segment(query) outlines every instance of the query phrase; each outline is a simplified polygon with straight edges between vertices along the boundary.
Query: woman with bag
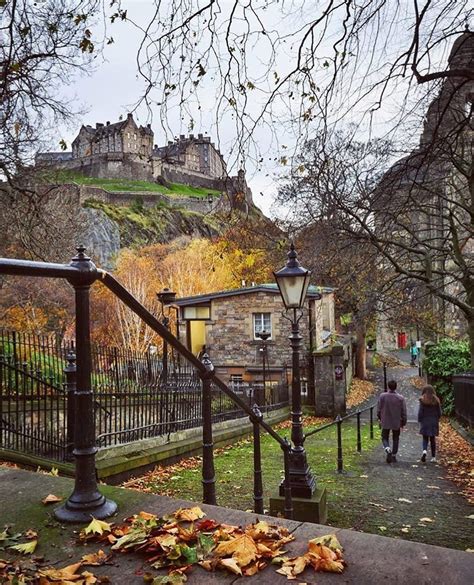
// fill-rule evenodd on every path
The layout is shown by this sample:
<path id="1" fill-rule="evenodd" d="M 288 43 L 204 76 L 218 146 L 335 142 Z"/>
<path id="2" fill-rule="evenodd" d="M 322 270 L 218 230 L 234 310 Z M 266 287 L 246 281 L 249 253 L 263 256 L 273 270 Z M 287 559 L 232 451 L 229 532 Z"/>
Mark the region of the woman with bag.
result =
<path id="1" fill-rule="evenodd" d="M 423 436 L 421 461 L 425 464 L 427 455 L 428 443 L 430 441 L 431 453 L 432 457 L 430 462 L 436 462 L 436 438 L 439 434 L 439 420 L 442 414 L 441 410 L 440 401 L 434 389 L 431 385 L 427 385 L 422 390 L 422 395 L 419 400 L 418 422 L 420 423 L 420 434 Z"/>

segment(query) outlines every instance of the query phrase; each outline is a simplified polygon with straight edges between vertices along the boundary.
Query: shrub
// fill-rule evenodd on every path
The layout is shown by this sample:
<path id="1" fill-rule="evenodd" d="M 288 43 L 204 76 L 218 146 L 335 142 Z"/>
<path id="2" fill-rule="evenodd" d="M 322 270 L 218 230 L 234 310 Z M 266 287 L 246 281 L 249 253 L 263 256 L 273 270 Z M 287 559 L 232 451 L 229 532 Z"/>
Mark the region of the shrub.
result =
<path id="1" fill-rule="evenodd" d="M 470 369 L 470 356 L 469 343 L 466 341 L 458 341 L 450 339 L 443 339 L 437 344 L 431 347 L 423 362 L 424 371 L 430 376 L 431 383 L 435 388 L 441 400 L 444 413 L 449 415 L 454 413 L 454 396 L 451 376 L 465 371 Z"/>

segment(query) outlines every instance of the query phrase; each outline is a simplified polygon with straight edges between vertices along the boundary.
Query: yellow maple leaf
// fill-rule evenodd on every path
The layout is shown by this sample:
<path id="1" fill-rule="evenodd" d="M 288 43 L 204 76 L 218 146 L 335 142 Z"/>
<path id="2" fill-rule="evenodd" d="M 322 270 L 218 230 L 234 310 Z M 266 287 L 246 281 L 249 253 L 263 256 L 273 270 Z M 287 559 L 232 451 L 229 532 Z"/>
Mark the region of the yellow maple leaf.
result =
<path id="1" fill-rule="evenodd" d="M 337 561 L 326 559 L 322 559 L 319 564 L 318 570 L 327 572 L 342 573 L 344 569 L 344 563 L 341 561 Z"/>
<path id="2" fill-rule="evenodd" d="M 85 572 L 82 572 L 81 576 L 84 580 L 82 585 L 94 585 L 98 581 L 96 577 L 91 573 L 87 571 L 83 571 Z"/>
<path id="3" fill-rule="evenodd" d="M 221 542 L 214 551 L 214 554 L 218 557 L 232 556 L 236 561 L 240 567 L 244 567 L 257 558 L 257 553 L 258 553 L 256 544 L 252 538 L 246 534 L 243 534 L 227 541 Z"/>
<path id="4" fill-rule="evenodd" d="M 174 516 L 177 520 L 188 521 L 194 521 L 204 517 L 205 513 L 197 506 L 190 508 L 181 508 L 174 512 Z"/>
<path id="5" fill-rule="evenodd" d="M 111 531 L 111 524 L 97 519 L 93 518 L 89 525 L 85 527 L 83 531 L 86 535 L 91 533 L 96 534 L 102 535 L 106 531 Z"/>

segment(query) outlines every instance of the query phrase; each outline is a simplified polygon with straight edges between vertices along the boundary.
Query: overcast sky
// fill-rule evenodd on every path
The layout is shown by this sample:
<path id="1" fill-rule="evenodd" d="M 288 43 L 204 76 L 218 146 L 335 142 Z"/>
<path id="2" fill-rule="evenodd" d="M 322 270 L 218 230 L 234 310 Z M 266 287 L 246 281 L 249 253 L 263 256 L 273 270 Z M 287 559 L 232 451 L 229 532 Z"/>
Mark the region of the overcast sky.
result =
<path id="1" fill-rule="evenodd" d="M 85 114 L 78 116 L 76 128 L 60 128 L 59 132 L 69 145 L 83 123 L 93 125 L 97 122 L 116 121 L 135 107 L 145 87 L 143 80 L 138 74 L 136 55 L 143 34 L 128 22 L 117 21 L 112 25 L 108 25 L 107 35 L 114 37 L 114 43 L 106 46 L 103 56 L 97 56 L 95 70 L 90 76 L 77 79 L 75 83 L 66 89 L 66 97 L 75 107 L 84 109 Z M 276 190 L 275 177 L 286 170 L 274 161 L 280 157 L 282 145 L 287 146 L 290 157 L 298 137 L 294 127 L 283 124 L 279 125 L 277 119 L 273 132 L 263 126 L 257 129 L 254 137 L 265 160 L 260 171 L 250 162 L 246 163 L 247 178 L 252 189 L 255 202 L 268 216 Z M 199 111 L 196 109 L 195 126 L 191 132 L 207 134 L 218 144 L 226 159 L 232 165 L 231 174 L 235 174 L 240 163 L 230 154 L 235 143 L 235 128 L 231 119 L 222 119 L 217 129 L 215 122 L 215 93 L 211 79 L 206 79 L 201 96 Z M 159 112 L 152 111 L 152 120 L 149 113 L 142 105 L 134 111 L 136 120 L 143 124 L 151 121 L 155 135 L 155 143 L 161 145 L 176 135 L 189 133 L 188 118 L 181 119 L 179 108 L 171 108 L 167 122 L 171 132 L 166 135 L 159 121 Z M 382 107 L 371 119 L 370 131 L 376 135 L 382 135 L 398 111 L 406 87 L 402 86 L 388 96 Z M 123 3 L 131 19 L 141 25 L 146 25 L 153 16 L 154 0 L 128 0 Z M 296 12 L 290 15 L 294 22 L 279 22 L 279 11 L 275 12 L 266 19 L 271 27 L 293 26 L 303 15 Z M 257 46 L 254 53 L 246 56 L 258 73 L 259 63 L 265 62 L 265 55 L 260 54 Z M 362 66 L 359 73 L 361 79 L 352 79 L 358 92 L 366 76 Z M 288 57 L 283 52 L 280 67 L 290 66 Z M 419 120 L 410 123 L 413 134 L 419 131 Z M 360 112 L 354 111 L 353 120 L 360 124 Z M 329 45 L 331 40 L 331 28 L 327 33 Z M 336 102 L 333 107 L 336 112 L 339 106 Z M 51 147 L 57 149 L 56 144 Z"/>

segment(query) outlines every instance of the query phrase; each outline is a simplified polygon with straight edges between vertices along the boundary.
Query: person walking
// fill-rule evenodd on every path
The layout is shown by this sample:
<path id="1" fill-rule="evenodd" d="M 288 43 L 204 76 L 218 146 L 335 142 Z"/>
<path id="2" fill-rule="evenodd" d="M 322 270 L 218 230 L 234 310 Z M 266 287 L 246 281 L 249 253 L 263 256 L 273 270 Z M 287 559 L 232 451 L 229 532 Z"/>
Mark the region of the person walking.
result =
<path id="1" fill-rule="evenodd" d="M 388 391 L 383 392 L 379 398 L 377 408 L 377 416 L 380 422 L 382 443 L 386 454 L 386 459 L 387 463 L 397 462 L 396 456 L 398 452 L 400 432 L 400 429 L 406 425 L 407 421 L 407 411 L 405 398 L 396 392 L 397 384 L 395 380 L 388 381 Z M 392 447 L 390 447 L 389 437 L 392 430 Z"/>
<path id="2" fill-rule="evenodd" d="M 426 385 L 422 390 L 422 394 L 419 400 L 418 421 L 420 424 L 420 433 L 423 437 L 422 442 L 422 451 L 421 462 L 425 463 L 427 455 L 428 443 L 430 443 L 431 451 L 431 462 L 436 462 L 436 438 L 439 434 L 439 420 L 442 413 L 440 401 L 434 389 L 431 385 Z"/>
<path id="3" fill-rule="evenodd" d="M 415 343 L 413 342 L 411 343 L 410 352 L 411 361 L 410 365 L 413 366 L 417 365 L 416 364 L 416 361 L 419 353 L 418 349 Z"/>

